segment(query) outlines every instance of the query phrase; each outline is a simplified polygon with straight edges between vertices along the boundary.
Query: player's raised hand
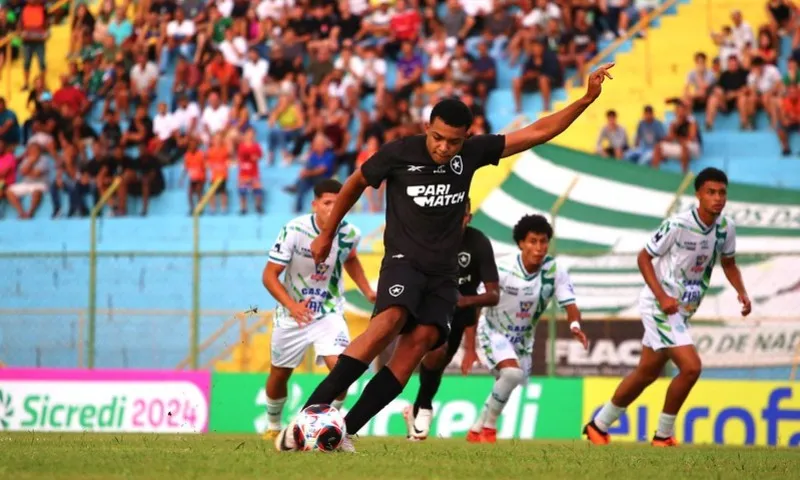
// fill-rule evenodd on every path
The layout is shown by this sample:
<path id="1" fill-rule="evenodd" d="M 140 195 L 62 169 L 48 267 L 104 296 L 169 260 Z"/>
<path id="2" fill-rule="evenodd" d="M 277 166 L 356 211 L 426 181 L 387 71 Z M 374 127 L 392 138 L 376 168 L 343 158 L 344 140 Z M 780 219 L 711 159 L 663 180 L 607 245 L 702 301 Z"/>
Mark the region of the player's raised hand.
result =
<path id="1" fill-rule="evenodd" d="M 613 79 L 613 77 L 609 72 L 610 69 L 614 67 L 615 63 L 611 62 L 612 63 L 607 63 L 601 66 L 589 75 L 587 86 L 587 95 L 592 101 L 599 97 L 602 91 L 602 85 L 606 78 Z"/>
<path id="2" fill-rule="evenodd" d="M 313 312 L 307 307 L 311 299 L 310 298 L 306 298 L 300 302 L 295 302 L 289 309 L 291 315 L 295 320 L 301 327 L 309 323 L 313 320 Z"/>
<path id="3" fill-rule="evenodd" d="M 738 294 L 738 300 L 742 307 L 741 312 L 742 316 L 746 317 L 751 313 L 752 309 L 751 301 L 746 293 L 741 293 L 743 294 Z"/>
<path id="4" fill-rule="evenodd" d="M 333 239 L 327 235 L 323 234 L 319 234 L 312 242 L 310 247 L 313 259 L 316 265 L 323 263 L 329 256 L 332 246 Z"/>
<path id="5" fill-rule="evenodd" d="M 465 349 L 461 364 L 461 370 L 463 375 L 466 375 L 470 373 L 474 365 L 478 360 L 477 352 L 473 349 L 469 348 Z"/>
<path id="6" fill-rule="evenodd" d="M 679 305 L 678 300 L 668 295 L 657 299 L 660 309 L 665 313 L 669 315 L 677 313 Z"/>
<path id="7" fill-rule="evenodd" d="M 588 340 L 584 332 L 579 328 L 571 328 L 571 332 L 575 340 L 579 341 L 583 345 L 584 349 L 588 351 Z"/>

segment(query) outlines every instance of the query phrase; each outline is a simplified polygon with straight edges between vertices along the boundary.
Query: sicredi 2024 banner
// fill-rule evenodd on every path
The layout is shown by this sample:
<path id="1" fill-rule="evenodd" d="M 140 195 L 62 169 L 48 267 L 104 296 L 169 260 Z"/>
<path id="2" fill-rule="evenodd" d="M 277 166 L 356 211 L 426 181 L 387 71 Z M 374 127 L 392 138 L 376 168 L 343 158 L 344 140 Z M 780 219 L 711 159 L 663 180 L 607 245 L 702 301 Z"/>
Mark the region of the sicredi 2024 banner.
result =
<path id="1" fill-rule="evenodd" d="M 200 433 L 208 430 L 210 374 L 206 372 L 188 372 L 112 370 L 8 369 L 0 369 L 0 430 L 13 431 L 66 431 L 169 433 Z"/>

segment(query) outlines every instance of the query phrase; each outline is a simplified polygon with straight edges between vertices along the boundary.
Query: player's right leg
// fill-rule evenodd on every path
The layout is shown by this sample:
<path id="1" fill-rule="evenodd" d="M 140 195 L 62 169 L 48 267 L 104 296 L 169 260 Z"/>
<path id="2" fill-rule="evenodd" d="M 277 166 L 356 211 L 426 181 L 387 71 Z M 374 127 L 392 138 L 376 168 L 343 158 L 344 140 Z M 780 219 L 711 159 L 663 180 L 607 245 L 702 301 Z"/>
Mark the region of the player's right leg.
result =
<path id="1" fill-rule="evenodd" d="M 294 369 L 299 366 L 310 342 L 307 337 L 307 332 L 303 329 L 296 325 L 281 326 L 276 323 L 273 328 L 271 339 L 271 367 L 266 383 L 268 426 L 264 437 L 270 439 L 275 438 L 281 430 L 282 426 L 281 422 L 284 405 L 287 399 L 288 382 Z"/>
<path id="2" fill-rule="evenodd" d="M 490 330 L 484 325 L 479 325 L 477 339 L 486 364 L 495 374 L 496 380 L 480 414 L 469 430 L 467 436 L 467 441 L 473 443 L 495 443 L 497 428 L 496 423 L 510 396 L 516 387 L 525 383 L 530 367 L 530 362 L 521 362 L 512 343 L 501 333 Z"/>
<path id="3" fill-rule="evenodd" d="M 701 360 L 698 353 L 693 345 L 683 345 L 665 349 L 668 356 L 680 371 L 672 380 L 668 388 L 663 409 L 659 419 L 658 428 L 652 441 L 652 446 L 676 446 L 677 442 L 674 437 L 674 425 L 676 416 L 701 374 Z"/>

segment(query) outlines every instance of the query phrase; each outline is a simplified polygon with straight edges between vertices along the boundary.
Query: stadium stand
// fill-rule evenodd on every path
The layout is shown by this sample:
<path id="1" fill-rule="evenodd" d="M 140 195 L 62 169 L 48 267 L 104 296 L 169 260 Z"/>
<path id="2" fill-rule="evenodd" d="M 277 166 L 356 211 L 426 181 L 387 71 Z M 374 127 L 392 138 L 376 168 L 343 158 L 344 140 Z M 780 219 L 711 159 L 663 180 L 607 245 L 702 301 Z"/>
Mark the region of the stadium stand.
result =
<path id="1" fill-rule="evenodd" d="M 295 186 L 319 130 L 326 138 L 319 151 L 335 150 L 337 161 L 327 174 L 344 177 L 371 135 L 385 139 L 419 130 L 432 103 L 445 94 L 460 94 L 474 105 L 478 119 L 472 131 L 494 131 L 541 116 L 545 101 L 540 92 L 524 93 L 520 112 L 515 108 L 514 85 L 528 71 L 547 78 L 554 109 L 582 95 L 582 86 L 557 87 L 566 79 L 576 79 L 574 47 L 586 63 L 615 60 L 614 78 L 597 104 L 550 148 L 504 161 L 502 168 L 481 177 L 474 189 L 477 224 L 500 246 L 507 242 L 508 214 L 547 210 L 566 180 L 576 175 L 596 181 L 579 183 L 575 194 L 604 195 L 596 179 L 609 176 L 625 187 L 646 184 L 654 201 L 628 212 L 574 198 L 564 207 L 558 251 L 624 254 L 620 241 L 636 244 L 667 210 L 663 200 L 680 185 L 679 163 L 664 161 L 661 173 L 579 152 L 594 152 L 608 110 L 616 110 L 621 126 L 633 134 L 646 104 L 668 125 L 674 118 L 665 100 L 682 96 L 695 52 L 704 51 L 711 60 L 720 54 L 710 35 L 729 23 L 730 11 L 737 7 L 754 30 L 770 21 L 764 0 L 674 0 L 633 3 L 659 7 L 652 23 L 644 22 L 640 34 L 618 38 L 621 17 L 642 16 L 616 2 L 604 13 L 591 1 L 345 1 L 334 7 L 333 2 L 296 1 L 304 8 L 273 9 L 282 2 L 244 2 L 228 0 L 140 1 L 140 11 L 128 2 L 108 0 L 91 4 L 88 17 L 80 7 L 77 22 L 85 32 L 54 21 L 46 47 L 47 85 L 28 99 L 21 61 L 10 62 L 6 103 L 27 142 L 48 144 L 31 118 L 41 125 L 56 114 L 31 111 L 50 99 L 63 108 L 87 109 L 82 117 L 94 132 L 80 131 L 77 138 L 93 137 L 93 143 L 60 152 L 77 178 L 58 194 L 63 206 L 57 211 L 48 193 L 31 221 L 21 221 L 11 204 L 0 199 L 0 257 L 2 310 L 26 313 L 0 325 L 0 357 L 15 364 L 62 366 L 79 364 L 89 286 L 88 222 L 64 217 L 85 215 L 94 196 L 106 187 L 112 176 L 105 167 L 131 171 L 129 191 L 116 196 L 101 221 L 97 284 L 98 340 L 97 365 L 170 368 L 187 358 L 192 290 L 191 225 L 184 172 L 184 108 L 176 118 L 177 90 L 210 101 L 217 91 L 223 106 L 201 114 L 201 123 L 225 132 L 220 144 L 229 151 L 222 165 L 202 179 L 227 172 L 228 214 L 205 215 L 202 221 L 202 309 L 199 338 L 207 339 L 232 312 L 256 302 L 263 312 L 274 306 L 258 282 L 263 260 L 259 255 L 296 208 Z M 689 167 L 717 166 L 726 169 L 740 190 L 748 183 L 765 187 L 741 198 L 741 203 L 797 205 L 797 194 L 768 187 L 800 187 L 800 169 L 786 167 L 797 159 L 783 156 L 775 133 L 760 113 L 754 131 L 739 131 L 735 115 L 719 117 L 711 132 L 701 128 L 703 152 Z M 265 214 L 239 215 L 237 184 L 240 163 L 232 151 L 247 126 L 252 127 L 262 153 L 257 166 L 265 193 Z M 218 119 L 238 97 L 225 86 L 227 75 L 245 82 L 261 78 L 260 57 L 269 58 L 266 119 L 259 116 L 258 102 L 243 100 L 245 117 Z M 633 266 L 627 262 L 592 298 L 594 314 L 623 314 L 631 307 L 629 277 Z M 477 13 L 492 36 L 509 33 L 510 49 L 498 56 L 498 42 L 489 42 L 490 60 L 480 59 L 478 30 L 468 28 Z M 544 51 L 558 62 L 555 72 L 527 59 L 528 42 L 537 37 L 567 50 Z M 797 250 L 790 222 L 771 231 L 750 231 L 755 241 Z M 404 76 L 415 76 L 422 66 L 421 88 L 407 88 L 408 101 L 395 101 L 381 92 L 396 89 Z M 375 55 L 373 46 L 384 44 L 388 24 L 417 46 L 416 53 L 404 52 L 401 42 L 390 41 L 385 54 Z M 383 220 L 363 201 L 357 223 L 365 233 L 377 232 Z M 551 184 L 532 184 L 517 173 L 531 163 L 555 176 Z M 264 351 L 264 337 L 254 336 L 250 352 L 236 353 L 218 368 L 235 369 L 237 359 Z M 786 25 L 777 62 L 783 73 L 791 53 L 791 27 Z M 473 83 L 493 84 L 490 78 L 472 79 L 473 71 L 490 72 L 493 64 L 497 83 L 486 97 Z M 331 16 L 335 8 L 363 14 L 361 34 L 357 22 L 340 21 Z M 136 119 L 133 106 L 141 100 L 138 84 L 154 98 Z M 150 182 L 152 198 L 142 220 L 141 181 Z M 338 72 L 340 49 L 354 52 L 349 72 Z M 108 97 L 115 117 L 128 101 L 130 107 L 117 126 L 104 112 Z M 235 54 L 240 47 L 255 47 L 255 61 L 248 65 Z M 85 207 L 69 212 L 69 190 L 85 199 Z M 366 312 L 362 300 L 351 292 L 348 298 L 355 316 Z M 49 191 L 58 170 L 51 163 L 42 182 Z M 115 142 L 128 143 L 119 160 L 108 158 Z M 508 3 L 511 8 L 485 16 L 482 7 Z M 338 28 L 340 39 L 330 49 L 324 33 Z M 217 344 L 232 345 L 240 336 L 233 328 Z M 152 163 L 143 169 L 138 145 L 143 142 Z M 755 268 L 766 268 L 774 257 L 756 257 Z M 386 58 L 385 82 L 379 65 L 368 72 L 364 64 L 378 65 Z M 291 55 L 313 49 L 298 65 Z M 200 142 L 204 151 L 212 139 L 202 130 Z M 302 135 L 290 133 L 295 121 L 303 123 Z M 281 142 L 303 136 L 303 147 Z M 597 235 L 585 241 L 584 228 L 593 228 Z M 599 283 L 588 270 L 585 285 Z M 21 158 L 25 146 L 18 146 L 12 158 Z M 204 351 L 203 363 L 220 351 Z M 62 87 L 62 79 L 84 93 Z M 510 199 L 513 210 L 499 210 Z M 363 95 L 348 93 L 354 85 Z M 137 67 L 140 51 L 147 56 Z M 295 89 L 306 81 L 312 88 Z M 9 175 L 5 188 L 17 180 Z M 167 115 L 157 111 L 165 102 Z"/>

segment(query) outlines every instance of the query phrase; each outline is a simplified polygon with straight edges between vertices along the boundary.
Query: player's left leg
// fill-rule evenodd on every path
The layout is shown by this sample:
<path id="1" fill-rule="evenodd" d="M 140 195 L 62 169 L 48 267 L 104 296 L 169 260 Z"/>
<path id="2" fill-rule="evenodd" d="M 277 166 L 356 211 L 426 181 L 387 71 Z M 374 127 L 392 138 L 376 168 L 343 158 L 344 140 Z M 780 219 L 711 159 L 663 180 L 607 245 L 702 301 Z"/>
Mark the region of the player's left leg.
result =
<path id="1" fill-rule="evenodd" d="M 427 353 L 445 343 L 450 332 L 450 326 L 457 297 L 456 285 L 451 277 L 429 278 L 416 316 L 409 316 L 393 354 L 386 366 L 379 371 L 367 385 L 356 403 L 345 418 L 348 434 L 356 434 L 364 424 L 401 393 L 413 372 Z"/>
<path id="2" fill-rule="evenodd" d="M 420 365 L 419 372 L 420 387 L 414 405 L 407 407 L 404 411 L 404 416 L 406 420 L 409 440 L 424 440 L 429 434 L 433 413 L 433 400 L 440 386 L 444 371 L 459 348 L 466 324 L 464 317 L 474 321 L 475 314 L 472 309 L 467 314 L 463 314 L 458 310 L 454 316 L 446 344 L 426 354 Z"/>
<path id="3" fill-rule="evenodd" d="M 273 327 L 270 346 L 271 356 L 271 362 L 270 371 L 265 385 L 267 406 L 268 424 L 265 438 L 275 438 L 282 427 L 281 422 L 284 406 L 287 400 L 288 382 L 293 370 L 300 365 L 306 350 L 310 343 L 306 331 L 297 325 L 288 324 L 284 325 L 276 322 Z"/>
<path id="4" fill-rule="evenodd" d="M 701 360 L 694 345 L 684 345 L 666 349 L 668 356 L 680 371 L 672 380 L 667 391 L 663 410 L 659 418 L 658 428 L 653 438 L 652 445 L 657 446 L 676 446 L 677 442 L 674 437 L 674 425 L 676 416 L 701 374 Z"/>
<path id="5" fill-rule="evenodd" d="M 356 403 L 345 418 L 348 434 L 352 435 L 356 433 L 375 415 L 401 393 L 413 372 L 419 364 L 423 357 L 435 344 L 440 335 L 439 329 L 432 325 L 417 325 L 413 330 L 400 336 L 395 350 L 388 364 L 378 372 L 366 386 Z"/>

